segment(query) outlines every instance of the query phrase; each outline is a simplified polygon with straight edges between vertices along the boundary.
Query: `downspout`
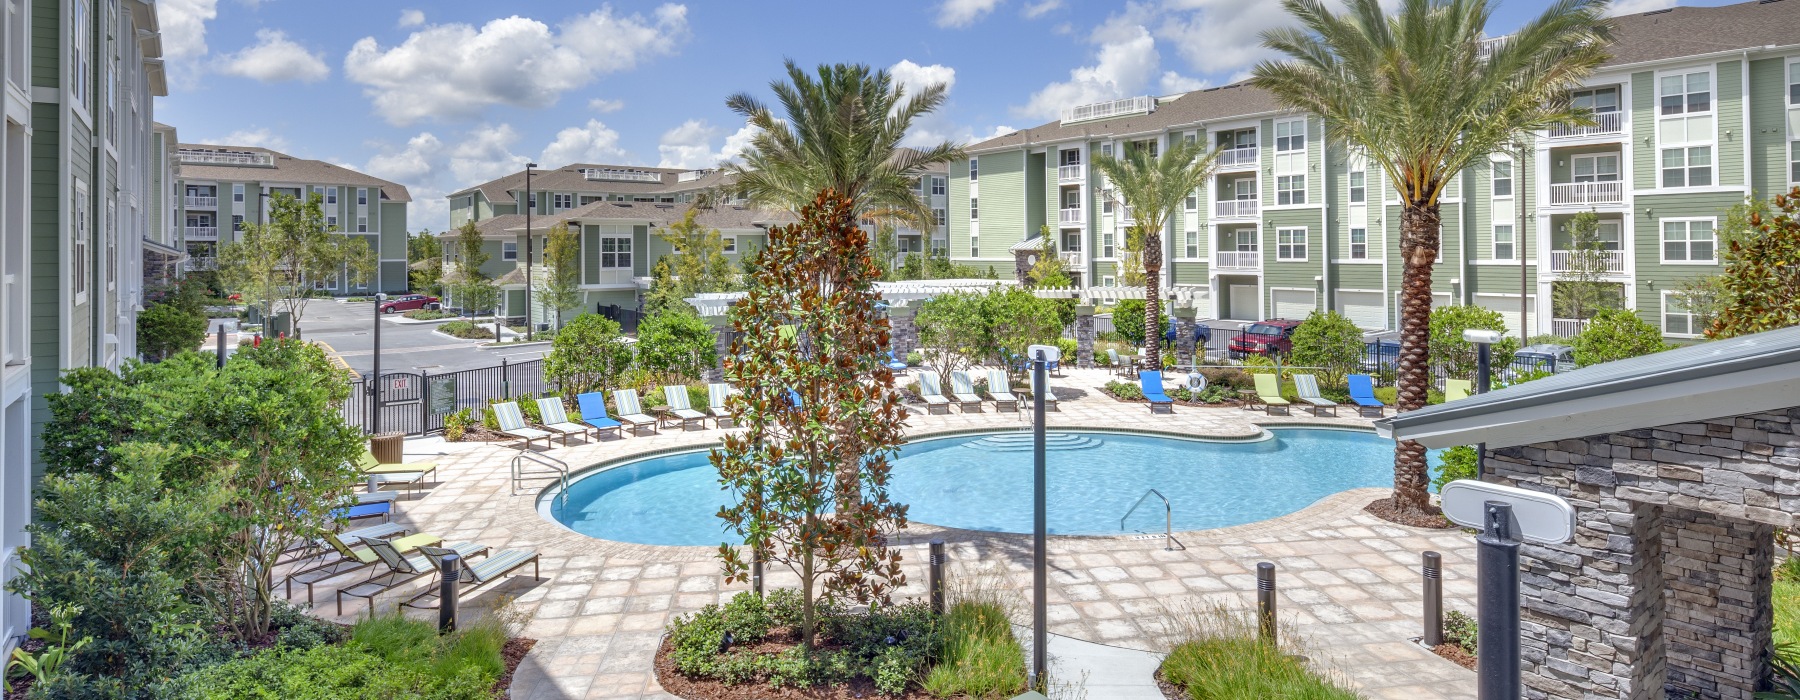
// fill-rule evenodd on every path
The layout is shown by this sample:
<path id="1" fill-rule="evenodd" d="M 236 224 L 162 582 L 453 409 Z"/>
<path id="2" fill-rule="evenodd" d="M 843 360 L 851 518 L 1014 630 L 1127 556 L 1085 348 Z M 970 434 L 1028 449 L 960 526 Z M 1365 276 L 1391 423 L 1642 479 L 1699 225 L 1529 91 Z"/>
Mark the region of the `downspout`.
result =
<path id="1" fill-rule="evenodd" d="M 1752 179 L 1751 154 L 1750 150 L 1751 122 L 1750 90 L 1748 48 L 1742 51 L 1742 65 L 1740 72 L 1741 92 L 1740 92 L 1742 123 L 1741 139 L 1744 176 L 1743 181 L 1747 198 L 1755 192 Z"/>

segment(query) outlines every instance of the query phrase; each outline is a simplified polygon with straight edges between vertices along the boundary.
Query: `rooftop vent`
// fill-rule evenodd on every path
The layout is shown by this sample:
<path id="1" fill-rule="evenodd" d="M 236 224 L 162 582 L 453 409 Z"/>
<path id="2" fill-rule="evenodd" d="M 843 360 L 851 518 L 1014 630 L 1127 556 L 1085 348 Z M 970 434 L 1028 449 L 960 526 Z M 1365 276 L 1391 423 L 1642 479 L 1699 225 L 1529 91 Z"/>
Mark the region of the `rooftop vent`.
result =
<path id="1" fill-rule="evenodd" d="M 1140 96 L 1084 105 L 1064 109 L 1061 121 L 1066 124 L 1071 123 L 1104 119 L 1137 114 L 1147 114 L 1155 111 L 1155 99 L 1150 96 Z"/>

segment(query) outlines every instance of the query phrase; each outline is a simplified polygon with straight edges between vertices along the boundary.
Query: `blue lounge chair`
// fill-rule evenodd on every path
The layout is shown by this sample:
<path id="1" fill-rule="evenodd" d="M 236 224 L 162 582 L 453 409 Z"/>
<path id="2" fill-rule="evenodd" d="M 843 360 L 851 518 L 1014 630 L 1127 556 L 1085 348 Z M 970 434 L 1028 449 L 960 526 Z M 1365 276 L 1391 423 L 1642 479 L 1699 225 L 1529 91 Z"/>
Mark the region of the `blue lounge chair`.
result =
<path id="1" fill-rule="evenodd" d="M 1386 405 L 1374 396 L 1372 377 L 1366 374 L 1352 374 L 1347 377 L 1350 397 L 1357 406 L 1360 415 L 1367 416 L 1372 408 L 1374 416 L 1379 417 L 1383 415 Z"/>
<path id="2" fill-rule="evenodd" d="M 1172 413 L 1172 400 L 1163 392 L 1162 373 L 1157 370 L 1144 370 L 1139 372 L 1140 386 L 1143 395 L 1150 403 L 1151 412 L 1155 413 L 1160 405 Z"/>
<path id="3" fill-rule="evenodd" d="M 577 395 L 578 406 L 583 422 L 598 431 L 609 430 L 613 431 L 616 437 L 622 437 L 622 423 L 608 416 L 602 392 L 591 392 Z"/>
<path id="4" fill-rule="evenodd" d="M 890 349 L 886 354 L 886 359 L 885 364 L 887 368 L 896 373 L 903 373 L 909 368 L 905 361 L 896 358 L 895 353 Z"/>

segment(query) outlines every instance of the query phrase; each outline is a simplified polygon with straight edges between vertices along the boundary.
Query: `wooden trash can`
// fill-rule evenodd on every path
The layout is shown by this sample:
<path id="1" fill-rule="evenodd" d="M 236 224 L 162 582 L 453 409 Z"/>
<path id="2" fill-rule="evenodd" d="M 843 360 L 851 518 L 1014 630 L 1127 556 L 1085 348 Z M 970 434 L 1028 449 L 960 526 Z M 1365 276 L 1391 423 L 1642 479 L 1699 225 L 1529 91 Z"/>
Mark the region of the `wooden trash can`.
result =
<path id="1" fill-rule="evenodd" d="M 378 463 L 385 464 L 395 464 L 403 462 L 404 433 L 390 432 L 370 436 L 370 451 Z"/>

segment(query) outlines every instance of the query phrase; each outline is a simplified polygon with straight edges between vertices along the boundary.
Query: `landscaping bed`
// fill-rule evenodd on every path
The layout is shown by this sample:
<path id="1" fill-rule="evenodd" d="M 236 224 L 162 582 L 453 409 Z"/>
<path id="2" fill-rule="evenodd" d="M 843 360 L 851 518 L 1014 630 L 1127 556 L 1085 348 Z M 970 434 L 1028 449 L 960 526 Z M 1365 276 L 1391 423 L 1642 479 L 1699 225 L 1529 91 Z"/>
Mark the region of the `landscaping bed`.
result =
<path id="1" fill-rule="evenodd" d="M 1188 612 L 1176 622 L 1187 627 L 1182 641 L 1173 647 L 1154 676 L 1165 697 L 1171 700 L 1189 700 L 1193 698 L 1282 698 L 1288 700 L 1354 700 L 1360 697 L 1334 677 L 1310 670 L 1303 648 L 1295 645 L 1292 630 L 1282 630 L 1277 636 L 1284 644 L 1272 644 L 1259 639 L 1256 617 L 1251 611 L 1214 608 Z"/>
<path id="2" fill-rule="evenodd" d="M 463 339 L 494 339 L 492 324 L 479 325 L 466 321 L 451 321 L 438 327 L 437 332 Z"/>

